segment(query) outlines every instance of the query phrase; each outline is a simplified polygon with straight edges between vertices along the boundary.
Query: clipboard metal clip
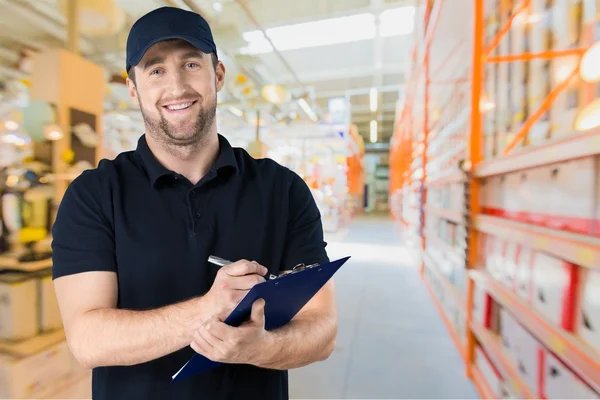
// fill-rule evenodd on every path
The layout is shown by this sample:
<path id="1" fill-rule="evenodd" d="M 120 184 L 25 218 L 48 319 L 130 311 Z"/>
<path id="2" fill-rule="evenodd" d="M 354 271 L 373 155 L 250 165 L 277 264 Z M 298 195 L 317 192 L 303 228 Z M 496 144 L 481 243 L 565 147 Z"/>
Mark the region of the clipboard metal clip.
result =
<path id="1" fill-rule="evenodd" d="M 270 275 L 270 279 L 276 279 L 280 277 L 296 273 L 305 270 L 316 267 L 320 265 L 319 263 L 309 264 L 311 265 L 305 265 L 304 263 L 300 263 L 295 266 L 290 270 L 284 271 L 277 275 Z"/>

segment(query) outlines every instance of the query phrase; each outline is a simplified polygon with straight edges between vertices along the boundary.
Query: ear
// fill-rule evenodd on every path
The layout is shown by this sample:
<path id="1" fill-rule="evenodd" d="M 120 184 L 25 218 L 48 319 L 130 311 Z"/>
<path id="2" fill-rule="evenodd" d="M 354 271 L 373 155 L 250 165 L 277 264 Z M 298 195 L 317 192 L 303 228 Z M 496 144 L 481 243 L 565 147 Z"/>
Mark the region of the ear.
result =
<path id="1" fill-rule="evenodd" d="M 137 95 L 137 91 L 135 85 L 135 83 L 129 78 L 127 78 L 126 82 L 128 89 L 128 91 L 129 95 L 137 106 L 139 106 L 139 100 Z"/>
<path id="2" fill-rule="evenodd" d="M 221 61 L 219 61 L 215 71 L 216 77 L 216 84 L 217 92 L 220 92 L 224 86 L 225 80 L 226 69 L 224 65 Z"/>

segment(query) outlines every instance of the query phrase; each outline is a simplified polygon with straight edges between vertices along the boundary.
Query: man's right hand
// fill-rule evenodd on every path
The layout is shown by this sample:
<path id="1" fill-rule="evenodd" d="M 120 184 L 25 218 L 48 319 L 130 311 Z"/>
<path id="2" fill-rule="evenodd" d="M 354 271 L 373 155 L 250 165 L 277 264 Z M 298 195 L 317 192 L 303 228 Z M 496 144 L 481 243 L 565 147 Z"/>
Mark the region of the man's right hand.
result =
<path id="1" fill-rule="evenodd" d="M 265 281 L 264 276 L 268 273 L 268 269 L 256 262 L 245 260 L 241 260 L 220 268 L 210 290 L 203 298 L 209 302 L 210 306 L 213 310 L 212 314 L 217 316 L 220 320 L 224 320 L 233 310 L 254 285 Z"/>

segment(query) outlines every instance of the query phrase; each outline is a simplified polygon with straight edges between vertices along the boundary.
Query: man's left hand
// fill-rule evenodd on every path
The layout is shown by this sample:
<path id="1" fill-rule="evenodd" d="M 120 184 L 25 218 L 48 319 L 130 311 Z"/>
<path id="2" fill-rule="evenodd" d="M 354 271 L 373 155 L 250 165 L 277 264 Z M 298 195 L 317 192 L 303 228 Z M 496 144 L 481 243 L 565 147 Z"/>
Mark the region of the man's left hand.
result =
<path id="1" fill-rule="evenodd" d="M 252 305 L 251 320 L 237 327 L 232 327 L 222 322 L 215 316 L 206 321 L 194 336 L 194 341 L 190 344 L 193 350 L 211 360 L 216 362 L 238 364 L 257 364 L 265 349 L 270 334 L 265 329 L 264 307 L 265 303 L 263 299 L 259 299 Z"/>

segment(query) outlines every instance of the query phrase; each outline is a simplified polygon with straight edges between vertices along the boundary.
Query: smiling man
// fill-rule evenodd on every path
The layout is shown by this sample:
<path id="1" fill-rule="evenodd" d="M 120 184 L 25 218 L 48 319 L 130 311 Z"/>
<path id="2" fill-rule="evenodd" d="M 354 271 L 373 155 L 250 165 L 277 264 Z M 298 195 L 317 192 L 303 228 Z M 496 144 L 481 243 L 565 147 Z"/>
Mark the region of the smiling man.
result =
<path id="1" fill-rule="evenodd" d="M 254 160 L 242 149 L 233 148 L 217 131 L 216 116 L 217 93 L 224 87 L 225 68 L 219 59 L 209 26 L 200 15 L 174 8 L 161 8 L 146 15 L 134 24 L 127 42 L 128 87 L 131 97 L 140 108 L 146 128 L 135 151 L 120 154 L 114 161 L 103 160 L 97 169 L 85 172 L 69 186 L 60 207 L 53 230 L 55 288 L 69 345 L 78 362 L 93 370 L 93 399 L 288 399 L 287 370 L 326 359 L 334 349 L 337 330 L 337 319 L 332 282 L 328 283 L 304 308 L 291 323 L 276 331 L 264 330 L 264 302 L 254 303 L 251 320 L 236 329 L 221 322 L 254 285 L 263 281 L 268 273 L 277 274 L 298 264 L 327 262 L 320 214 L 308 187 L 296 174 L 270 160 Z M 196 352 L 225 365 L 182 382 L 171 383 L 171 377 Z M 207 263 L 210 254 L 237 261 L 220 269 Z"/>

